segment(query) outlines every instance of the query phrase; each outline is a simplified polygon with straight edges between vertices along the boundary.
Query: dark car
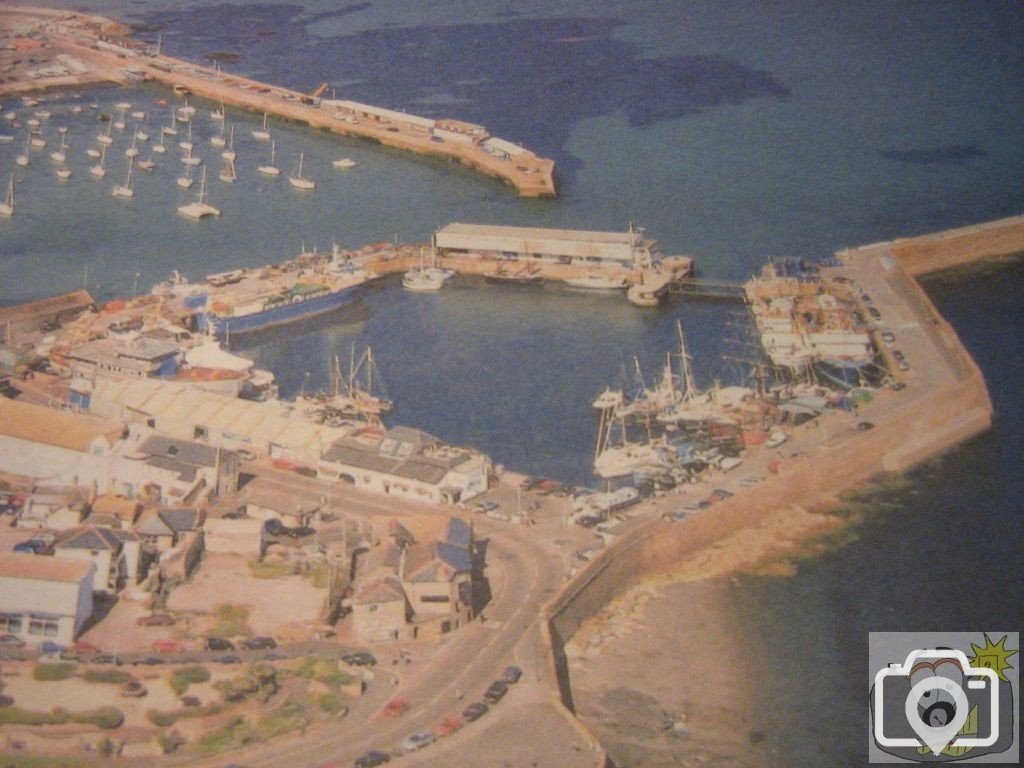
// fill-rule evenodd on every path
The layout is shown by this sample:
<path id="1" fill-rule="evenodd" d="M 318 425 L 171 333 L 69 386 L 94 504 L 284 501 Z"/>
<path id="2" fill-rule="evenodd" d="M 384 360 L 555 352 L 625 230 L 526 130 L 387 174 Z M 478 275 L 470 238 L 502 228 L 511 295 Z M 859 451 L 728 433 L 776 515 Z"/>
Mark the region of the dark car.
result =
<path id="1" fill-rule="evenodd" d="M 601 517 L 593 515 L 585 515 L 577 518 L 576 522 L 584 528 L 592 528 L 602 521 Z"/>
<path id="2" fill-rule="evenodd" d="M 119 665 L 122 663 L 120 658 L 115 654 L 101 654 L 92 658 L 91 663 L 96 664 L 106 664 Z"/>
<path id="3" fill-rule="evenodd" d="M 881 313 L 873 306 L 869 306 L 867 309 L 870 316 L 875 319 L 881 319 Z"/>
<path id="4" fill-rule="evenodd" d="M 373 654 L 366 652 L 356 652 L 343 655 L 341 658 L 344 663 L 354 666 L 373 666 L 377 664 L 377 659 Z"/>
<path id="5" fill-rule="evenodd" d="M 857 424 L 857 429 L 862 431 L 866 431 L 871 429 L 875 426 L 872 422 L 868 421 L 862 421 Z"/>
<path id="6" fill-rule="evenodd" d="M 364 754 L 357 758 L 354 764 L 355 768 L 374 768 L 390 761 L 390 756 L 388 753 L 376 750 L 372 750 Z"/>
<path id="7" fill-rule="evenodd" d="M 899 349 L 894 349 L 892 352 L 892 356 L 898 361 L 902 361 L 905 360 L 905 355 Z"/>
<path id="8" fill-rule="evenodd" d="M 522 670 L 518 666 L 510 665 L 505 669 L 502 680 L 508 684 L 515 684 L 522 678 Z"/>
<path id="9" fill-rule="evenodd" d="M 478 719 L 488 712 L 489 708 L 487 704 L 481 701 L 470 704 L 462 713 L 463 718 L 468 722 L 472 722 Z"/>
<path id="10" fill-rule="evenodd" d="M 236 664 L 241 663 L 241 659 L 238 655 L 228 654 L 213 659 L 214 662 L 222 664 Z"/>
<path id="11" fill-rule="evenodd" d="M 301 538 L 310 536 L 316 533 L 316 529 L 309 526 L 298 526 L 284 529 L 284 534 L 291 538 Z"/>
<path id="12" fill-rule="evenodd" d="M 48 550 L 49 546 L 46 542 L 34 539 L 32 539 L 18 543 L 13 547 L 13 551 L 17 553 L 42 554 Z"/>
<path id="13" fill-rule="evenodd" d="M 277 643 L 273 638 L 264 636 L 258 636 L 246 640 L 241 643 L 242 647 L 249 650 L 269 650 L 277 647 Z"/>
<path id="14" fill-rule="evenodd" d="M 264 530 L 271 535 L 282 535 L 288 528 L 278 519 L 272 518 L 265 521 L 264 526 Z"/>
<path id="15" fill-rule="evenodd" d="M 508 684 L 503 680 L 496 680 L 488 687 L 483 696 L 484 701 L 490 704 L 496 704 L 504 697 L 508 690 Z"/>
<path id="16" fill-rule="evenodd" d="M 133 663 L 137 665 L 144 665 L 153 666 L 163 664 L 164 660 L 158 657 L 150 656 L 139 659 L 136 659 Z"/>
<path id="17" fill-rule="evenodd" d="M 234 644 L 227 640 L 217 637 L 208 637 L 205 642 L 205 649 L 211 651 L 229 651 L 234 650 Z"/>

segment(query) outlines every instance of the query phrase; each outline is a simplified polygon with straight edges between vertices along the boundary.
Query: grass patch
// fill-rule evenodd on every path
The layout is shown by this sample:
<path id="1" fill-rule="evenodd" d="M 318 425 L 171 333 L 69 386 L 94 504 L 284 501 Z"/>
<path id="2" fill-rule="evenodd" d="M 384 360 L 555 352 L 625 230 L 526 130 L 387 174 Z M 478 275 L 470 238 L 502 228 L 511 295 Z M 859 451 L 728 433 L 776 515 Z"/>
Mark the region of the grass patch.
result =
<path id="1" fill-rule="evenodd" d="M 306 656 L 294 672 L 299 676 L 308 679 L 314 679 L 320 682 L 333 687 L 340 687 L 355 682 L 358 678 L 340 669 L 338 661 L 332 658 L 313 656 Z"/>
<path id="2" fill-rule="evenodd" d="M 123 685 L 134 680 L 133 675 L 127 671 L 111 669 L 112 670 L 88 670 L 81 675 L 82 679 L 87 682 L 94 683 Z"/>
<path id="3" fill-rule="evenodd" d="M 0 708 L 0 724 L 17 725 L 59 725 L 71 722 L 92 725 L 105 729 L 111 729 L 119 727 L 123 722 L 124 718 L 123 713 L 115 707 L 105 707 L 74 713 L 59 707 L 47 712 L 28 710 L 18 707 Z"/>
<path id="4" fill-rule="evenodd" d="M 78 757 L 35 756 L 23 755 L 14 755 L 7 753 L 2 756 L 4 768 L 94 768 L 96 764 L 92 762 L 87 762 Z"/>
<path id="5" fill-rule="evenodd" d="M 180 696 L 186 693 L 191 684 L 207 682 L 211 676 L 208 670 L 202 666 L 188 666 L 174 672 L 170 679 L 169 683 L 176 694 Z"/>
<path id="6" fill-rule="evenodd" d="M 233 749 L 242 745 L 250 743 L 259 739 L 258 735 L 242 717 L 236 717 L 229 723 L 222 727 L 204 734 L 196 743 L 196 749 L 200 754 L 210 755 Z"/>
<path id="7" fill-rule="evenodd" d="M 248 625 L 248 621 L 250 610 L 248 606 L 225 603 L 217 606 L 214 611 L 217 622 L 210 632 L 211 636 L 223 638 L 228 638 L 243 635 L 250 635 L 251 631 Z"/>
<path id="8" fill-rule="evenodd" d="M 338 694 L 332 693 L 324 693 L 319 698 L 317 702 L 320 710 L 325 713 L 332 715 L 337 715 L 346 709 L 345 701 Z"/>
<path id="9" fill-rule="evenodd" d="M 252 574 L 255 578 L 268 579 L 275 579 L 282 578 L 291 574 L 292 572 L 290 565 L 282 563 L 252 562 L 250 567 Z"/>
<path id="10" fill-rule="evenodd" d="M 40 681 L 60 681 L 68 679 L 75 675 L 77 664 L 73 662 L 59 662 L 57 663 L 40 663 L 36 665 L 33 671 L 33 679 Z"/>
<path id="11" fill-rule="evenodd" d="M 304 731 L 309 724 L 310 719 L 303 704 L 293 701 L 289 701 L 276 710 L 259 719 L 256 724 L 255 729 L 263 738 L 272 738 L 293 731 Z"/>

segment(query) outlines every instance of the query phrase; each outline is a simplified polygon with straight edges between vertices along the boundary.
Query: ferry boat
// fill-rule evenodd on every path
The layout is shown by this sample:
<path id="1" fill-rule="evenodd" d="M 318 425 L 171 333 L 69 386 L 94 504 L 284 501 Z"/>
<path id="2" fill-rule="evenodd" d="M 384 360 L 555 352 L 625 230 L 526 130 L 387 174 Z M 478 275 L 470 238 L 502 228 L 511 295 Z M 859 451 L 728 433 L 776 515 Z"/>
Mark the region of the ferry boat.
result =
<path id="1" fill-rule="evenodd" d="M 212 275 L 202 284 L 191 285 L 180 280 L 164 286 L 163 291 L 180 298 L 183 305 L 192 316 L 198 329 L 221 337 L 260 330 L 293 322 L 337 309 L 353 301 L 359 294 L 361 286 L 373 276 L 358 265 L 342 262 L 336 250 L 333 255 L 303 254 L 297 260 L 286 265 Z"/>

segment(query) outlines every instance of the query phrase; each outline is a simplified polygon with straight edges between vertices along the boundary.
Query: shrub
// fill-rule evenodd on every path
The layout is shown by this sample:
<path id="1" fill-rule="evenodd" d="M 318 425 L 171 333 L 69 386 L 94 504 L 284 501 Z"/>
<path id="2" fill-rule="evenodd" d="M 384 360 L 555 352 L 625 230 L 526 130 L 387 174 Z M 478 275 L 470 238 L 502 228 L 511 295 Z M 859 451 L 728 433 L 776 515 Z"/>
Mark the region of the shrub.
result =
<path id="1" fill-rule="evenodd" d="M 178 714 L 173 712 L 167 712 L 154 709 L 149 709 L 146 713 L 147 719 L 155 726 L 163 728 L 173 725 L 178 720 Z"/>
<path id="2" fill-rule="evenodd" d="M 24 709 L 16 706 L 12 706 L 0 709 L 0 725 L 39 725 L 62 724 L 67 723 L 69 718 L 66 711 L 56 708 L 51 712 L 44 712 Z"/>
<path id="3" fill-rule="evenodd" d="M 292 570 L 290 565 L 283 563 L 251 562 L 250 567 L 253 577 L 263 579 L 273 579 L 282 578 L 291 574 Z"/>
<path id="4" fill-rule="evenodd" d="M 120 727 L 124 721 L 124 716 L 120 709 L 110 706 L 104 706 L 96 709 L 74 714 L 71 717 L 73 722 L 85 724 L 90 724 L 103 729 L 112 729 Z"/>
<path id="5" fill-rule="evenodd" d="M 159 736 L 158 741 L 164 753 L 169 754 L 175 752 L 178 748 L 186 743 L 185 739 L 181 734 L 176 731 L 172 731 L 168 733 L 163 733 Z"/>
<path id="6" fill-rule="evenodd" d="M 289 701 L 276 710 L 259 719 L 256 728 L 261 735 L 267 738 L 271 738 L 292 731 L 298 730 L 303 731 L 310 721 L 304 706 L 294 701 Z"/>
<path id="7" fill-rule="evenodd" d="M 33 671 L 33 678 L 38 681 L 58 681 L 65 680 L 73 676 L 77 668 L 77 664 L 72 662 L 60 662 L 56 663 L 40 663 L 36 665 Z"/>
<path id="8" fill-rule="evenodd" d="M 199 752 L 205 754 L 212 754 L 231 749 L 237 746 L 257 740 L 258 736 L 244 719 L 236 716 L 232 721 L 220 728 L 205 734 L 196 742 L 196 747 Z"/>
<path id="9" fill-rule="evenodd" d="M 132 674 L 123 670 L 112 670 L 88 670 L 81 675 L 82 679 L 87 682 L 94 683 L 106 683 L 110 684 L 121 685 L 134 680 Z"/>
<path id="10" fill-rule="evenodd" d="M 205 667 L 199 666 L 189 666 L 176 671 L 172 676 L 170 680 L 170 685 L 177 695 L 183 695 L 188 689 L 191 684 L 205 682 L 210 679 L 210 673 Z"/>

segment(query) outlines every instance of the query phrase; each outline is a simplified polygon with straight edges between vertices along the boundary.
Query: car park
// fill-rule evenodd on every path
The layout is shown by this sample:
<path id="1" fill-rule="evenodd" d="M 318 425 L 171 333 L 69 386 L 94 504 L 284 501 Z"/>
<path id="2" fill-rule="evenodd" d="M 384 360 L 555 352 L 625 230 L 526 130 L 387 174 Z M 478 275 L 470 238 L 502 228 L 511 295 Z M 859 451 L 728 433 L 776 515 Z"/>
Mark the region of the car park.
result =
<path id="1" fill-rule="evenodd" d="M 472 722 L 478 719 L 488 712 L 489 708 L 487 704 L 481 701 L 472 703 L 463 710 L 462 716 L 466 722 Z"/>
<path id="2" fill-rule="evenodd" d="M 343 662 L 352 666 L 373 666 L 377 664 L 377 659 L 373 654 L 366 652 L 356 652 L 345 654 L 340 658 Z"/>
<path id="3" fill-rule="evenodd" d="M 492 705 L 497 703 L 507 694 L 508 687 L 507 683 L 502 680 L 494 680 L 485 692 L 483 696 L 484 701 Z"/>
<path id="4" fill-rule="evenodd" d="M 355 768 L 375 768 L 389 762 L 391 758 L 388 753 L 377 750 L 371 750 L 358 757 L 354 764 Z"/>
<path id="5" fill-rule="evenodd" d="M 404 740 L 401 744 L 403 750 L 409 752 L 416 751 L 432 744 L 437 740 L 433 733 L 425 731 L 414 733 Z"/>

